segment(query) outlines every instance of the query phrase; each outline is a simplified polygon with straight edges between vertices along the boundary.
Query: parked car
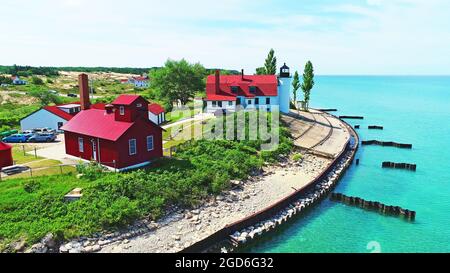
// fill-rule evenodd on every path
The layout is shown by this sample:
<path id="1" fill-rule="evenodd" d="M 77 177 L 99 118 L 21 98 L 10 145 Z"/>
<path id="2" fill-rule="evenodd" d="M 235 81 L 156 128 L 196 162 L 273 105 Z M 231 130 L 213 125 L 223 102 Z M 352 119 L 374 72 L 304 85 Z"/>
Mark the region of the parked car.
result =
<path id="1" fill-rule="evenodd" d="M 33 131 L 35 133 L 53 133 L 54 135 L 55 131 L 55 130 L 52 129 L 47 127 L 43 127 L 45 128 L 34 128 Z"/>
<path id="2" fill-rule="evenodd" d="M 67 94 L 68 97 L 77 97 L 77 95 L 72 93 Z"/>
<path id="3" fill-rule="evenodd" d="M 3 142 L 12 143 L 22 143 L 27 142 L 27 140 L 32 136 L 25 134 L 15 134 L 11 135 L 2 139 Z"/>
<path id="4" fill-rule="evenodd" d="M 29 141 L 27 142 L 52 142 L 56 140 L 56 135 L 51 133 L 38 133 L 36 134 L 35 134 L 27 140 Z"/>
<path id="5" fill-rule="evenodd" d="M 58 93 L 58 91 L 54 90 L 48 90 L 49 93 L 57 95 Z"/>

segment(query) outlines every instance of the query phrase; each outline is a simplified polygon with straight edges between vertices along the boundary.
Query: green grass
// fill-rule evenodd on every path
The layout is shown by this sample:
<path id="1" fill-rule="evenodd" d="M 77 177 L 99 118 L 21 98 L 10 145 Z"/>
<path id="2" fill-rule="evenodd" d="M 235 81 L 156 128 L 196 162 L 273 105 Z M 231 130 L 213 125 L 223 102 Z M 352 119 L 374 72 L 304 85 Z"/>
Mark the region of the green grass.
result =
<path id="1" fill-rule="evenodd" d="M 35 157 L 35 155 L 31 155 L 27 153 L 33 150 L 32 146 L 28 145 L 15 144 L 14 143 L 12 153 L 13 151 L 13 158 L 16 164 L 20 165 L 28 163 L 34 161 L 38 160 L 42 160 L 44 158 L 39 157 Z M 24 150 L 25 148 L 25 152 L 24 154 Z"/>

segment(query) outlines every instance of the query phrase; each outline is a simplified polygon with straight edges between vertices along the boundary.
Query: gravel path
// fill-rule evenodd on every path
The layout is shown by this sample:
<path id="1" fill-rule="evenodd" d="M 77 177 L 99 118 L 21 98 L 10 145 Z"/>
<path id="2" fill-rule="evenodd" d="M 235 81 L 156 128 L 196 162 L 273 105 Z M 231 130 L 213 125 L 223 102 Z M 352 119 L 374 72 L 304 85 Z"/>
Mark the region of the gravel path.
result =
<path id="1" fill-rule="evenodd" d="M 100 252 L 158 253 L 177 252 L 210 235 L 227 225 L 250 215 L 270 205 L 301 187 L 307 184 L 329 164 L 329 160 L 311 155 L 306 155 L 301 163 L 289 161 L 275 166 L 266 166 L 262 174 L 244 182 L 233 181 L 234 189 L 210 201 L 198 209 L 186 211 L 178 211 L 166 217 L 157 223 L 157 229 L 134 238 L 116 242 L 112 244 L 104 246 Z"/>

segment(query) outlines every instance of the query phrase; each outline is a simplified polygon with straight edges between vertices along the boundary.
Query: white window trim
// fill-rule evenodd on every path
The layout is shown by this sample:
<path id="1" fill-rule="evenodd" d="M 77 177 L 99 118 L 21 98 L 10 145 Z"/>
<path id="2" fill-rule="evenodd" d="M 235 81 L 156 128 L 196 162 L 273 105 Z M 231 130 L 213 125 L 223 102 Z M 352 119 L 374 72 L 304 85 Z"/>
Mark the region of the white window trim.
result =
<path id="1" fill-rule="evenodd" d="M 124 106 L 120 106 L 119 109 L 120 115 L 124 116 L 123 115 L 125 114 L 125 110 Z"/>
<path id="2" fill-rule="evenodd" d="M 153 151 L 154 149 L 154 138 L 152 134 L 151 136 L 147 136 L 146 141 L 147 147 L 147 151 Z M 148 145 L 149 143 L 149 141 L 150 137 L 152 140 L 152 146 L 150 150 Z"/>
<path id="3" fill-rule="evenodd" d="M 129 154 L 130 156 L 138 154 L 137 153 L 137 143 L 136 139 L 130 139 L 129 142 Z M 134 152 L 133 154 L 131 149 L 132 147 L 131 143 L 134 142 Z"/>
<path id="4" fill-rule="evenodd" d="M 78 137 L 78 148 L 79 152 L 84 153 L 84 139 L 82 137 Z"/>

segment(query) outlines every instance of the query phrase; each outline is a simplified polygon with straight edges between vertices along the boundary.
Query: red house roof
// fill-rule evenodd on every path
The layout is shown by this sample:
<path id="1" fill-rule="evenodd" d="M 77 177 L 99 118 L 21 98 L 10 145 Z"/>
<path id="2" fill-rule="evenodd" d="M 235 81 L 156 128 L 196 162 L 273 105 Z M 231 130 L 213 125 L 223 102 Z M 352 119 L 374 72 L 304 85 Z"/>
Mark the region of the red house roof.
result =
<path id="1" fill-rule="evenodd" d="M 214 74 L 207 77 L 206 90 L 207 100 L 236 100 L 235 97 L 240 96 L 248 97 L 263 96 L 278 96 L 278 80 L 276 75 L 243 75 L 221 75 L 220 78 L 220 90 L 216 91 L 216 78 Z M 238 87 L 237 93 L 233 93 L 231 89 L 233 87 Z M 255 87 L 255 92 L 251 94 L 250 89 L 251 87 Z"/>
<path id="2" fill-rule="evenodd" d="M 121 95 L 115 99 L 112 103 L 114 105 L 130 105 L 141 96 L 138 95 Z"/>
<path id="3" fill-rule="evenodd" d="M 151 103 L 153 104 L 149 104 L 148 108 L 149 112 L 153 113 L 154 115 L 158 115 L 164 112 L 165 112 L 164 108 L 160 105 L 156 103 Z"/>
<path id="4" fill-rule="evenodd" d="M 0 151 L 7 151 L 12 149 L 12 146 L 9 145 L 0 141 Z"/>
<path id="5" fill-rule="evenodd" d="M 42 108 L 47 111 L 54 114 L 59 117 L 63 119 L 68 120 L 72 119 L 74 115 L 68 113 L 58 108 L 58 106 L 46 106 Z"/>
<path id="6" fill-rule="evenodd" d="M 91 109 L 82 111 L 72 118 L 70 122 L 66 123 L 61 129 L 65 131 L 91 136 L 108 140 L 116 141 L 118 139 L 131 127 L 133 126 L 134 122 L 127 122 L 115 121 L 115 114 L 107 114 L 104 110 Z"/>

